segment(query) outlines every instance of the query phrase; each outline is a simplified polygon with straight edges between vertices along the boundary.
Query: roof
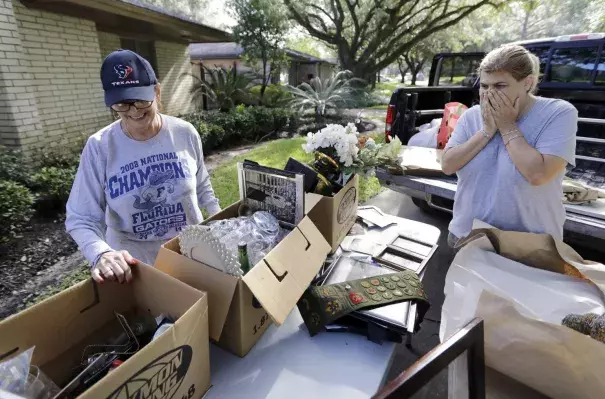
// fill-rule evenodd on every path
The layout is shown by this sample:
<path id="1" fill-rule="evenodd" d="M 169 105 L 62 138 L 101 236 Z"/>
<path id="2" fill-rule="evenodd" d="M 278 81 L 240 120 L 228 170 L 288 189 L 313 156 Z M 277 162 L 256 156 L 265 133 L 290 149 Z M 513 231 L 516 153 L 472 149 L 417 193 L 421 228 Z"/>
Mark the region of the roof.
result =
<path id="1" fill-rule="evenodd" d="M 244 51 L 243 47 L 236 43 L 232 42 L 224 42 L 222 43 L 198 43 L 190 44 L 189 47 L 190 57 L 194 60 L 237 59 L 243 55 Z M 314 63 L 323 63 L 336 64 L 335 62 L 310 55 L 305 53 L 290 49 L 285 49 L 286 54 L 293 60 Z"/>
<path id="2" fill-rule="evenodd" d="M 220 43 L 194 43 L 189 45 L 190 58 L 197 60 L 222 59 L 236 59 L 241 57 L 244 51 L 242 47 L 236 43 L 232 42 L 224 42 Z"/>
<path id="3" fill-rule="evenodd" d="M 153 40 L 163 39 L 182 42 L 223 42 L 231 39 L 231 35 L 225 31 L 203 24 L 184 14 L 167 10 L 161 7 L 150 5 L 147 1 L 137 0 L 27 0 L 27 6 L 52 12 L 95 21 L 98 30 Z"/>
<path id="4" fill-rule="evenodd" d="M 172 11 L 158 6 L 152 5 L 140 0 L 117 0 L 121 2 L 129 4 L 149 10 L 155 12 L 178 19 L 182 21 L 193 23 L 198 25 L 207 26 L 183 13 Z"/>

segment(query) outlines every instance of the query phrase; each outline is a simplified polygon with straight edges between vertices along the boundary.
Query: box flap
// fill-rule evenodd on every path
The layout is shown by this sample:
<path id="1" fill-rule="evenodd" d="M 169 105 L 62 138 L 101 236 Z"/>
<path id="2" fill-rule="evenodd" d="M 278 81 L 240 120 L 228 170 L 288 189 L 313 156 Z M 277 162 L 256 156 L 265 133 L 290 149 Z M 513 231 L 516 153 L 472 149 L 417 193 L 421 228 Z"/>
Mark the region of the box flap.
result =
<path id="1" fill-rule="evenodd" d="M 227 316 L 238 280 L 238 279 L 193 260 L 181 254 L 177 237 L 169 241 L 161 247 L 155 263 L 156 268 L 199 290 L 206 292 L 208 295 L 209 317 L 209 334 L 211 339 L 218 341 L 221 335 Z"/>
<path id="2" fill-rule="evenodd" d="M 330 250 L 330 246 L 321 233 L 308 217 L 305 217 L 288 236 L 248 273 L 244 276 L 243 280 L 276 324 L 281 325 L 318 272 Z"/>
<path id="3" fill-rule="evenodd" d="M 321 195 L 313 193 L 306 193 L 305 196 L 305 215 L 309 213 L 323 198 L 332 198 L 330 197 L 325 197 Z"/>

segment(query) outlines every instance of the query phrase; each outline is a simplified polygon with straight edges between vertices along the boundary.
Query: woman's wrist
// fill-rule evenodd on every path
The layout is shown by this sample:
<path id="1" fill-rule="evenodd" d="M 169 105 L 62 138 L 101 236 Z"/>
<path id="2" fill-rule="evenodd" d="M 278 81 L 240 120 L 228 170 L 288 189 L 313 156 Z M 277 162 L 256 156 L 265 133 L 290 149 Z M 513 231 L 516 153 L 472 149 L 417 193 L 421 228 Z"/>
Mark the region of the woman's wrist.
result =
<path id="1" fill-rule="evenodd" d="M 496 132 L 495 129 L 493 132 L 484 128 L 481 128 L 478 133 L 484 138 L 488 140 L 489 141 L 492 139 Z"/>
<path id="2" fill-rule="evenodd" d="M 521 133 L 516 123 L 512 123 L 504 126 L 499 130 L 501 135 L 504 136 L 513 134 L 517 133 Z"/>

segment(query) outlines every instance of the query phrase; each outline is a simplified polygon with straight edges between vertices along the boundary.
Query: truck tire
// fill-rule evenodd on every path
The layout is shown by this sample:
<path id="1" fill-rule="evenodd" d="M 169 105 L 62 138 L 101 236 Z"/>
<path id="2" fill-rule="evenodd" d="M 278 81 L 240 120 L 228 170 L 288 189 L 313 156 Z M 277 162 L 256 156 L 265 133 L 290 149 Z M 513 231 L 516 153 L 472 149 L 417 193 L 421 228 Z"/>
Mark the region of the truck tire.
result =
<path id="1" fill-rule="evenodd" d="M 423 211 L 427 213 L 435 213 L 434 209 L 430 207 L 426 201 L 415 197 L 412 197 L 412 202 Z"/>

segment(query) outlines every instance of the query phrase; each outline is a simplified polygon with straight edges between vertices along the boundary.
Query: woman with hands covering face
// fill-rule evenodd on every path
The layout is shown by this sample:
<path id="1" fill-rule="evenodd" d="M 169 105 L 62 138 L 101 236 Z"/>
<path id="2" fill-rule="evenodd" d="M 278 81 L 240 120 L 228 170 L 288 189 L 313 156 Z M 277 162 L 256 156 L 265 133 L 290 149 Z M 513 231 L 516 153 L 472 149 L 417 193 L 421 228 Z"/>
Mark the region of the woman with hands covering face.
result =
<path id="1" fill-rule="evenodd" d="M 562 202 L 562 181 L 567 163 L 575 166 L 575 149 L 577 125 L 577 110 L 566 101 L 541 97 L 534 95 L 539 75 L 539 60 L 520 45 L 507 45 L 490 52 L 484 59 L 479 67 L 480 79 L 480 105 L 471 108 L 462 115 L 445 149 L 442 160 L 443 171 L 447 174 L 458 174 L 458 183 L 454 207 L 454 217 L 449 227 L 450 235 L 448 242 L 452 245 L 471 232 L 473 220 L 477 219 L 504 230 L 551 234 L 555 239 L 562 239 L 565 211 Z"/>

